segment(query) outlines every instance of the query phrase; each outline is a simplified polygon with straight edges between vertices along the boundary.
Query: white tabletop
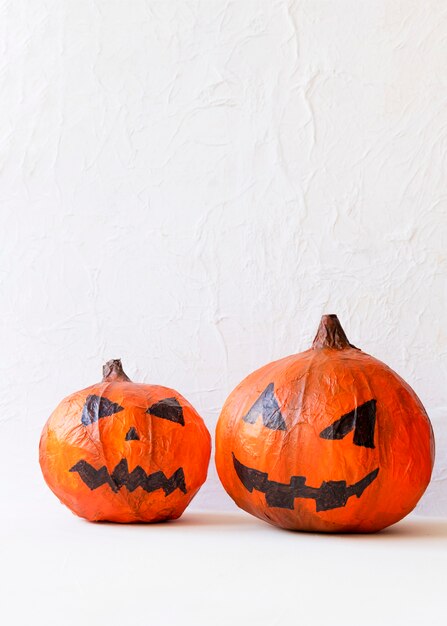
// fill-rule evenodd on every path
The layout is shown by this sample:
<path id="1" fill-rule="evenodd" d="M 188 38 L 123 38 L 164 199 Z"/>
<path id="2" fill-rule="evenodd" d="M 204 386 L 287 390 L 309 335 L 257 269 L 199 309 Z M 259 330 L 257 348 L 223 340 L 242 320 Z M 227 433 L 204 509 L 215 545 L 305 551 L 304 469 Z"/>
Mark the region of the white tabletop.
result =
<path id="1" fill-rule="evenodd" d="M 176 522 L 152 525 L 91 524 L 73 516 L 62 506 L 55 515 L 31 518 L 10 516 L 3 519 L 1 555 L 0 623 L 8 626 L 38 624 L 65 626 L 116 625 L 192 626 L 275 625 L 405 625 L 412 624 L 432 626 L 447 625 L 447 519 L 410 518 L 379 534 L 364 536 L 296 533 L 276 529 L 244 513 L 187 512 Z"/>

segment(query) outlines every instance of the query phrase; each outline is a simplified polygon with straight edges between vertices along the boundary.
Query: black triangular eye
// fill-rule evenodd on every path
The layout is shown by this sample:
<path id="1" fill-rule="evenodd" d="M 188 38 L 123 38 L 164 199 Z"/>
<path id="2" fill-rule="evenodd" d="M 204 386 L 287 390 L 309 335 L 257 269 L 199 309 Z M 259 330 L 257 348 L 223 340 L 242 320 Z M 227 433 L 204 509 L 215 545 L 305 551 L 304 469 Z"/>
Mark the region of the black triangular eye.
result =
<path id="1" fill-rule="evenodd" d="M 320 437 L 325 439 L 336 440 L 342 439 L 355 428 L 353 441 L 355 445 L 370 448 L 374 448 L 374 435 L 376 416 L 376 400 L 372 399 L 357 407 L 352 411 L 344 415 L 338 420 L 334 422 L 320 433 Z"/>
<path id="2" fill-rule="evenodd" d="M 243 419 L 246 423 L 254 424 L 260 415 L 262 416 L 263 424 L 268 428 L 274 430 L 286 430 L 286 425 L 279 406 L 274 394 L 274 383 L 270 383 L 255 402 Z"/>
<path id="3" fill-rule="evenodd" d="M 182 407 L 176 399 L 173 397 L 161 400 L 147 409 L 146 413 L 153 415 L 157 417 L 181 424 L 183 426 L 185 425 Z"/>
<path id="4" fill-rule="evenodd" d="M 98 421 L 99 419 L 110 416 L 123 410 L 123 407 L 116 403 L 115 403 L 104 397 L 96 395 L 89 395 L 86 399 L 83 409 L 81 419 L 82 424 L 86 426 Z"/>

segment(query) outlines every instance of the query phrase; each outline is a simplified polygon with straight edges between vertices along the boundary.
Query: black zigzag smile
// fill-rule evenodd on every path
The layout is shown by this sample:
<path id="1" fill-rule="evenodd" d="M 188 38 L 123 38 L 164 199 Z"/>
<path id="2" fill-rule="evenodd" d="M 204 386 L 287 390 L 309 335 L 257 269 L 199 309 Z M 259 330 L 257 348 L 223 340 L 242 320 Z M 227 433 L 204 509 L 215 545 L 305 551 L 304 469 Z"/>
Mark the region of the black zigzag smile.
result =
<path id="1" fill-rule="evenodd" d="M 316 512 L 324 511 L 345 506 L 351 496 L 361 497 L 366 488 L 375 480 L 379 472 L 379 468 L 377 468 L 352 485 L 347 485 L 346 481 L 323 481 L 320 487 L 306 486 L 306 476 L 292 476 L 289 484 L 269 480 L 267 473 L 248 467 L 239 462 L 233 453 L 233 462 L 235 470 L 241 482 L 250 493 L 255 490 L 265 494 L 266 502 L 269 507 L 276 507 L 294 510 L 294 498 L 301 498 L 314 499 L 316 503 Z"/>
<path id="2" fill-rule="evenodd" d="M 139 487 L 150 493 L 159 489 L 163 489 L 166 497 L 178 488 L 184 493 L 186 493 L 186 487 L 183 467 L 178 468 L 169 479 L 161 470 L 148 475 L 141 466 L 137 466 L 129 473 L 127 460 L 124 457 L 115 467 L 111 474 L 109 472 L 106 466 L 97 469 L 85 460 L 81 460 L 72 467 L 69 471 L 78 473 L 83 482 L 92 490 L 94 490 L 105 484 L 109 485 L 112 491 L 116 493 L 124 486 L 130 493 Z"/>

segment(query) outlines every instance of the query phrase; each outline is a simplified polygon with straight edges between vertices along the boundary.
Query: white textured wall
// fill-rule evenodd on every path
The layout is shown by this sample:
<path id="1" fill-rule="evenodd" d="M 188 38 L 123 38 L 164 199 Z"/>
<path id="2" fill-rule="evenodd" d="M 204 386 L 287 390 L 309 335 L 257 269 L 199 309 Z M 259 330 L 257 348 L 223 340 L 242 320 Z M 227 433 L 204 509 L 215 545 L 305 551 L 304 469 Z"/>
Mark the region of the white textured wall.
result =
<path id="1" fill-rule="evenodd" d="M 61 397 L 98 380 L 103 360 L 121 356 L 132 379 L 174 386 L 191 400 L 212 430 L 224 398 L 241 378 L 267 361 L 308 347 L 322 312 L 338 313 L 352 342 L 388 363 L 413 385 L 432 417 L 438 437 L 437 476 L 421 507 L 425 513 L 447 514 L 446 280 L 447 270 L 447 107 L 447 8 L 444 1 L 201 1 L 0 1 L 0 145 L 1 415 L 2 462 L 14 480 L 3 482 L 11 507 L 59 506 L 42 482 L 36 460 L 39 430 Z M 216 481 L 213 467 L 209 481 L 194 505 L 218 508 L 232 506 Z"/>

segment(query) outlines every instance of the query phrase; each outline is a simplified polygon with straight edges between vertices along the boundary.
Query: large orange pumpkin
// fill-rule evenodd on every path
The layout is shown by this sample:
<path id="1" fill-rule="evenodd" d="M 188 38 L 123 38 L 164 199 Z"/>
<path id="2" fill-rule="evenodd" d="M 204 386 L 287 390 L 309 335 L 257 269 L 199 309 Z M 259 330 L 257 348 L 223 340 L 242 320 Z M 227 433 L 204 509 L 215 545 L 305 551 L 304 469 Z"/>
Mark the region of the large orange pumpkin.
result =
<path id="1" fill-rule="evenodd" d="M 179 518 L 206 478 L 211 448 L 210 435 L 203 421 L 194 409 L 180 394 L 166 387 L 134 383 L 126 376 L 119 360 L 111 360 L 104 366 L 102 382 L 71 395 L 62 401 L 50 417 L 44 428 L 40 443 L 40 463 L 45 480 L 60 500 L 78 515 L 92 521 L 104 520 L 118 522 L 151 522 Z"/>
<path id="2" fill-rule="evenodd" d="M 216 463 L 219 476 L 226 490 L 240 508 L 268 522 L 287 529 L 332 532 L 370 532 L 382 529 L 400 520 L 414 508 L 429 483 L 434 459 L 434 441 L 430 421 L 414 391 L 390 368 L 350 344 L 336 316 L 324 315 L 311 349 L 271 363 L 254 372 L 238 385 L 226 401 L 218 421 L 216 435 Z"/>

